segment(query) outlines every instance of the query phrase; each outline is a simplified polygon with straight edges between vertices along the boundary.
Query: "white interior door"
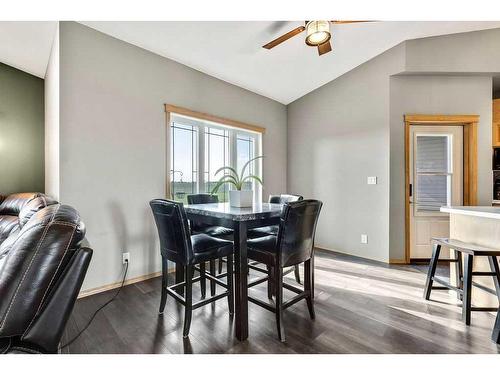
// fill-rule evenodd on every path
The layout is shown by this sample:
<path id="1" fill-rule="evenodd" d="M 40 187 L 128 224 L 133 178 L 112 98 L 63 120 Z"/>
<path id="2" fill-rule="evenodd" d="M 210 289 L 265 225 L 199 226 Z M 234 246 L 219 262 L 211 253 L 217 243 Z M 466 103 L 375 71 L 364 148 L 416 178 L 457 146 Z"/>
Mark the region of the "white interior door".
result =
<path id="1" fill-rule="evenodd" d="M 430 258 L 432 253 L 431 237 L 449 237 L 449 214 L 440 212 L 440 207 L 448 205 L 463 205 L 463 126 L 442 126 L 432 125 L 428 126 L 412 125 L 410 129 L 410 182 L 411 186 L 410 207 L 410 259 Z"/>

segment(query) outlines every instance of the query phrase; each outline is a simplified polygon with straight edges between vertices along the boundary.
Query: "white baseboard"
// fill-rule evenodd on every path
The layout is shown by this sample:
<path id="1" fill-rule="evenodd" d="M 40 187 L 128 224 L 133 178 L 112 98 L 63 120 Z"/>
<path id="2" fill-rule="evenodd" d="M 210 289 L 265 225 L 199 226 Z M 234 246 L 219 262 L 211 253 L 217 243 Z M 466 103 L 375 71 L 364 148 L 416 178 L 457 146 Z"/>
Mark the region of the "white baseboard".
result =
<path id="1" fill-rule="evenodd" d="M 78 299 L 90 296 L 96 294 L 115 289 L 121 286 L 121 281 L 115 283 L 109 284 L 99 287 L 89 289 L 79 292 Z M 128 285 L 136 283 L 147 280 L 153 278 L 161 276 L 161 271 L 156 272 L 132 278 L 125 280 L 124 285 Z M 175 271 L 175 268 L 169 268 L 168 272 L 170 273 Z"/>

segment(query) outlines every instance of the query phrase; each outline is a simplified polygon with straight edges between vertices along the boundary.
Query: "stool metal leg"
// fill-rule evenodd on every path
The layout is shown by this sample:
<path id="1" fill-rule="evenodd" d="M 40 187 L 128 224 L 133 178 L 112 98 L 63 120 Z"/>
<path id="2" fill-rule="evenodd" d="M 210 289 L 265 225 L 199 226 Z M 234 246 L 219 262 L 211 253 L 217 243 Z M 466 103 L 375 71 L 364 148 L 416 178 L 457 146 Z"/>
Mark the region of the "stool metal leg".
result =
<path id="1" fill-rule="evenodd" d="M 490 266 L 491 271 L 495 273 L 495 276 L 493 276 L 494 283 L 497 296 L 500 304 L 500 271 L 498 262 L 496 256 L 488 256 L 488 259 Z"/>
<path id="2" fill-rule="evenodd" d="M 433 247 L 433 251 L 427 275 L 424 291 L 424 299 L 429 300 L 431 294 L 433 282 L 433 278 L 435 274 L 441 248 L 441 245 L 437 244 L 436 243 Z"/>
<path id="3" fill-rule="evenodd" d="M 495 343 L 500 344 L 500 309 L 499 312 L 497 314 L 496 319 L 491 338 Z"/>
<path id="4" fill-rule="evenodd" d="M 473 260 L 474 259 L 473 255 L 468 254 L 464 254 L 464 272 L 463 291 L 462 314 L 462 319 L 466 325 L 470 325 L 471 317 L 471 302 L 472 282 Z"/>
<path id="5" fill-rule="evenodd" d="M 455 272 L 456 284 L 457 288 L 462 289 L 463 289 L 463 268 L 462 255 L 460 251 L 454 250 L 455 257 L 457 260 L 457 262 L 455 262 Z M 462 301 L 462 294 L 459 292 L 457 292 L 457 298 Z"/>

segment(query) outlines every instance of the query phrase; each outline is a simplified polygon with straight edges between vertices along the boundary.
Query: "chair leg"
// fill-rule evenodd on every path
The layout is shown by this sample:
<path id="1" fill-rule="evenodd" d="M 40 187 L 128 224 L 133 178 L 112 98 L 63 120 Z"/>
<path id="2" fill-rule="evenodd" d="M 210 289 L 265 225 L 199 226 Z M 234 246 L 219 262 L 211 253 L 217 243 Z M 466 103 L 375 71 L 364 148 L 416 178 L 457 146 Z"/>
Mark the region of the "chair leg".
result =
<path id="1" fill-rule="evenodd" d="M 496 319 L 492 333 L 491 339 L 495 342 L 495 343 L 500 344 L 500 309 L 497 313 Z"/>
<path id="2" fill-rule="evenodd" d="M 176 263 L 175 270 L 175 284 L 178 284 L 184 281 L 184 276 L 185 278 L 184 271 L 184 266 L 181 264 L 180 263 Z M 177 288 L 176 288 L 179 294 L 183 295 L 184 293 L 184 289 L 183 287 L 179 287 Z"/>
<path id="3" fill-rule="evenodd" d="M 313 301 L 315 297 L 315 271 L 314 263 L 315 265 L 314 247 L 313 250 L 311 257 L 311 294 Z"/>
<path id="4" fill-rule="evenodd" d="M 463 267 L 462 256 L 461 252 L 455 250 L 454 253 L 455 253 L 455 257 L 457 260 L 457 262 L 455 262 L 455 269 L 456 285 L 458 288 L 463 290 Z M 462 300 L 463 298 L 461 293 L 457 292 L 457 296 L 459 300 Z"/>
<path id="5" fill-rule="evenodd" d="M 490 266 L 491 271 L 495 273 L 495 275 L 493 279 L 498 300 L 499 300 L 500 303 L 500 271 L 498 261 L 496 256 L 489 256 L 488 258 Z"/>
<path id="6" fill-rule="evenodd" d="M 201 262 L 203 263 L 200 263 L 200 281 L 201 297 L 203 300 L 206 296 L 206 278 L 205 273 L 206 275 L 206 266 L 205 262 Z"/>
<path id="7" fill-rule="evenodd" d="M 285 342 L 286 338 L 285 337 L 285 333 L 283 321 L 283 269 L 278 264 L 274 268 L 274 274 L 276 302 L 276 313 L 275 311 L 277 328 L 278 332 L 278 336 L 281 342 Z"/>
<path id="8" fill-rule="evenodd" d="M 295 279 L 298 284 L 302 284 L 301 282 L 299 269 L 299 265 L 295 265 L 294 267 L 294 271 Z"/>
<path id="9" fill-rule="evenodd" d="M 464 260 L 464 274 L 463 291 L 462 314 L 462 319 L 466 325 L 470 325 L 471 317 L 471 302 L 472 282 L 473 260 L 473 255 L 468 254 L 464 254 L 465 259 Z"/>
<path id="10" fill-rule="evenodd" d="M 162 270 L 161 299 L 160 303 L 159 314 L 163 314 L 167 299 L 168 275 L 168 261 L 162 257 Z"/>
<path id="11" fill-rule="evenodd" d="M 209 262 L 209 266 L 210 270 L 209 271 L 211 275 L 215 277 L 216 275 L 216 269 L 215 260 L 210 260 Z M 216 293 L 216 285 L 215 281 L 211 280 L 210 281 L 210 288 L 211 296 L 214 296 Z"/>
<path id="12" fill-rule="evenodd" d="M 272 299 L 273 297 L 274 292 L 273 288 L 274 284 L 274 272 L 273 267 L 269 266 L 266 266 L 268 275 L 267 290 L 268 295 L 268 299 Z"/>
<path id="13" fill-rule="evenodd" d="M 186 282 L 185 287 L 185 312 L 184 323 L 183 336 L 184 338 L 188 337 L 190 329 L 192 314 L 192 288 L 193 270 L 193 266 L 186 266 L 185 279 Z"/>
<path id="14" fill-rule="evenodd" d="M 228 299 L 228 306 L 229 314 L 233 316 L 234 310 L 234 300 L 233 273 L 233 255 L 229 255 L 228 257 L 227 255 L 227 277 Z"/>
<path id="15" fill-rule="evenodd" d="M 424 296 L 425 300 L 429 300 L 431 294 L 433 282 L 433 278 L 435 274 L 439 258 L 441 247 L 441 245 L 437 244 L 436 243 L 433 247 L 433 251 L 427 275 L 424 291 Z"/>
<path id="16" fill-rule="evenodd" d="M 314 302 L 311 294 L 312 288 L 312 280 L 311 263 L 311 259 L 308 260 L 304 262 L 304 290 L 309 292 L 309 296 L 306 299 L 307 304 L 310 315 L 310 318 L 314 320 L 315 319 Z"/>
<path id="17" fill-rule="evenodd" d="M 222 273 L 223 265 L 223 258 L 220 258 L 218 262 L 218 272 L 219 274 Z"/>

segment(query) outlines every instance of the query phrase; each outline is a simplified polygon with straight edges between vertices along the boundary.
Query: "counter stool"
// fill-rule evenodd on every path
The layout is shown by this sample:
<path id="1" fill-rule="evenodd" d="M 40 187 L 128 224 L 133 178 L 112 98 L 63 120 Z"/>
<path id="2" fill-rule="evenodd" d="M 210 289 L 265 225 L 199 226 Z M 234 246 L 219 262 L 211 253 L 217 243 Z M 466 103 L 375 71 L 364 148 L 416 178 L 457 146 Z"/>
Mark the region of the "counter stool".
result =
<path id="1" fill-rule="evenodd" d="M 431 260 L 428 271 L 424 292 L 424 298 L 429 301 L 432 289 L 447 289 L 457 291 L 458 298 L 462 300 L 462 319 L 466 325 L 470 325 L 471 315 L 471 311 L 499 311 L 498 307 L 471 307 L 471 294 L 473 285 L 486 291 L 496 295 L 500 303 L 500 273 L 497 256 L 500 256 L 500 250 L 488 248 L 452 239 L 444 238 L 433 238 L 433 251 Z M 435 276 L 436 269 L 442 245 L 443 246 L 454 250 L 456 258 L 449 261 L 455 263 L 456 275 L 456 287 Z M 491 272 L 473 271 L 473 261 L 475 256 L 487 256 L 490 266 Z M 495 288 L 494 290 L 473 282 L 473 276 L 489 276 L 493 277 Z M 433 286 L 433 281 L 441 285 L 442 286 Z M 462 262 L 462 253 L 464 258 Z M 462 272 L 462 263 L 464 267 Z"/>

